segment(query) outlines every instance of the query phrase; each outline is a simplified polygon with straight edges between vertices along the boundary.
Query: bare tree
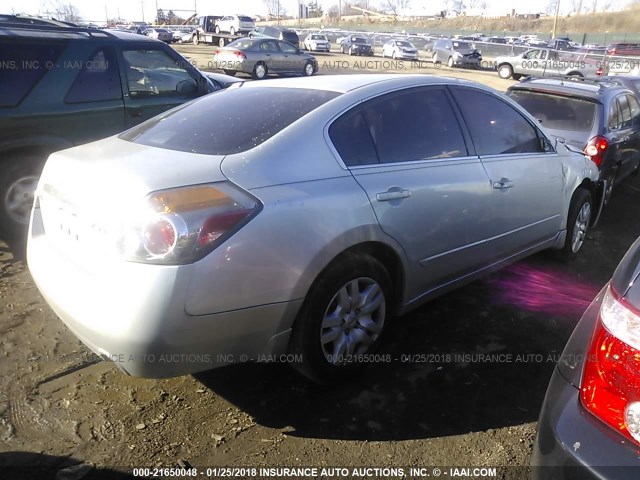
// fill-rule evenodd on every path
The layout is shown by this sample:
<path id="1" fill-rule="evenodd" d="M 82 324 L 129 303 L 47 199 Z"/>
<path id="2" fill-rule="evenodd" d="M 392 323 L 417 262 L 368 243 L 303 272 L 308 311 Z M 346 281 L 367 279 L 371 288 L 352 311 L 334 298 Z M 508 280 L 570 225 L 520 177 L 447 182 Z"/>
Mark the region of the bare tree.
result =
<path id="1" fill-rule="evenodd" d="M 65 3 L 61 1 L 57 1 L 52 5 L 52 9 L 55 15 L 55 19 L 70 22 L 78 22 L 82 20 L 77 7 L 69 2 Z"/>
<path id="2" fill-rule="evenodd" d="M 338 5 L 333 5 L 328 9 L 327 13 L 330 19 L 334 21 L 338 20 L 340 16 L 340 9 Z"/>
<path id="3" fill-rule="evenodd" d="M 410 0 L 384 0 L 382 3 L 382 9 L 394 15 L 398 15 L 399 11 L 408 7 L 410 3 Z"/>
<path id="4" fill-rule="evenodd" d="M 267 8 L 268 13 L 270 17 L 274 17 L 278 16 L 279 12 L 278 13 L 279 0 L 263 0 L 264 3 Z"/>
<path id="5" fill-rule="evenodd" d="M 466 10 L 466 5 L 465 0 L 452 0 L 450 4 L 450 10 L 459 15 Z"/>

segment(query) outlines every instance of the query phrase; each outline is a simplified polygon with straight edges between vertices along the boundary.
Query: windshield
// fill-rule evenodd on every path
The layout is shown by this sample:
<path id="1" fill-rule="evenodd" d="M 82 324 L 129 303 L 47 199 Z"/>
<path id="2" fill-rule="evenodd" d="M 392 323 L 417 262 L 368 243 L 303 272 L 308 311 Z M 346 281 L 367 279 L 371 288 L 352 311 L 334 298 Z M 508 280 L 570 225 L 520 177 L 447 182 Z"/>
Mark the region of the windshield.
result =
<path id="1" fill-rule="evenodd" d="M 171 110 L 137 126 L 120 135 L 121 139 L 144 145 L 172 150 L 213 155 L 233 154 L 251 149 L 259 145 L 324 103 L 340 95 L 336 92 L 306 89 L 271 88 L 241 88 L 220 91 Z"/>
<path id="2" fill-rule="evenodd" d="M 453 42 L 453 49 L 456 50 L 471 50 L 472 48 L 471 44 L 467 42 Z"/>
<path id="3" fill-rule="evenodd" d="M 402 47 L 409 48 L 413 48 L 413 46 L 410 42 L 406 41 L 396 41 L 396 45 Z"/>
<path id="4" fill-rule="evenodd" d="M 351 42 L 354 43 L 363 44 L 367 44 L 367 42 L 364 38 L 360 37 L 351 37 Z"/>
<path id="5" fill-rule="evenodd" d="M 594 124 L 596 112 L 596 103 L 587 100 L 543 93 L 518 90 L 508 91 L 508 95 L 539 120 L 544 128 L 550 129 L 589 133 L 592 129 Z"/>

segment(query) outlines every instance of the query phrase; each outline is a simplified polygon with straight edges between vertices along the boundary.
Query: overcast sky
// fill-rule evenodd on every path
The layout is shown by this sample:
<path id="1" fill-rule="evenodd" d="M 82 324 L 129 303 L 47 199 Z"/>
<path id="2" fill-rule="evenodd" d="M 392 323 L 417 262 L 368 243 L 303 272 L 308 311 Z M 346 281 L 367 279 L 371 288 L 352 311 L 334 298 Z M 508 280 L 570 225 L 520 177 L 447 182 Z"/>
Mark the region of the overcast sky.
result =
<path id="1" fill-rule="evenodd" d="M 110 19 L 118 15 L 127 20 L 142 20 L 143 12 L 145 21 L 149 21 L 155 18 L 156 6 L 166 11 L 172 10 L 181 17 L 188 17 L 196 8 L 199 14 L 215 14 L 222 15 L 236 13 L 252 15 L 265 15 L 267 11 L 263 0 L 235 0 L 231 3 L 218 0 L 65 0 L 61 3 L 70 3 L 77 7 L 83 19 L 93 21 L 105 21 L 105 9 Z M 487 4 L 487 15 L 497 15 L 509 12 L 513 7 L 519 13 L 544 12 L 551 0 L 529 0 L 525 2 L 512 0 L 485 0 Z M 8 13 L 45 14 L 53 11 L 52 5 L 57 4 L 58 0 L 0 0 L 0 13 Z M 445 0 L 411 0 L 411 13 L 432 15 L 444 8 Z M 291 15 L 297 10 L 297 0 L 281 0 L 281 4 Z M 570 11 L 572 3 L 580 0 L 560 0 L 561 11 Z M 325 8 L 338 3 L 338 0 L 318 0 Z M 627 4 L 630 0 L 614 0 L 614 5 L 619 6 Z M 583 6 L 592 6 L 594 0 L 583 0 Z M 597 0 L 600 5 L 608 4 L 611 0 Z M 371 4 L 378 4 L 382 1 L 371 0 Z"/>

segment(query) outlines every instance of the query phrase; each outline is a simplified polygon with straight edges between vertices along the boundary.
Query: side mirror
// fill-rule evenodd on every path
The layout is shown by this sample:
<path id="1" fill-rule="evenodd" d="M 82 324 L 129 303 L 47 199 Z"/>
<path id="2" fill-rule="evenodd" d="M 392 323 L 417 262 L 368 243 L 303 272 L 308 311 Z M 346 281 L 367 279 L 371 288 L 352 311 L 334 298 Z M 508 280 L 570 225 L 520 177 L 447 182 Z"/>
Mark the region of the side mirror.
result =
<path id="1" fill-rule="evenodd" d="M 176 86 L 176 92 L 181 96 L 190 96 L 197 93 L 199 90 L 199 86 L 194 79 L 186 79 L 178 82 Z M 205 78 L 201 77 L 204 82 Z"/>

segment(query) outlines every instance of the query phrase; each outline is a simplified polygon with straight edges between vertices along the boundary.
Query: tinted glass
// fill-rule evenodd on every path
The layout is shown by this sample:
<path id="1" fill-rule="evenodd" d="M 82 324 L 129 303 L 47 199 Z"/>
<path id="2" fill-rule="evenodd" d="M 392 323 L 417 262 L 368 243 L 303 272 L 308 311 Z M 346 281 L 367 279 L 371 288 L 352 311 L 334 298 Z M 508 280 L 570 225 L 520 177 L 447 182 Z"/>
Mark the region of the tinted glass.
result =
<path id="1" fill-rule="evenodd" d="M 631 95 L 627 95 L 627 98 L 631 112 L 631 116 L 633 120 L 634 119 L 640 114 L 640 106 L 636 97 Z"/>
<path id="2" fill-rule="evenodd" d="M 128 50 L 123 52 L 126 66 L 125 70 L 130 97 L 155 96 L 183 96 L 178 90 L 184 91 L 181 86 L 184 82 L 196 84 L 195 82 L 186 70 L 180 66 L 179 62 L 171 57 L 165 52 L 161 50 Z M 197 96 L 197 85 L 193 91 L 191 96 Z"/>
<path id="3" fill-rule="evenodd" d="M 557 130 L 574 131 L 588 133 L 592 131 L 596 117 L 596 103 L 578 98 L 572 98 L 550 94 L 516 90 L 510 90 L 508 95 L 541 122 L 543 127 Z"/>
<path id="4" fill-rule="evenodd" d="M 463 156 L 468 155 L 460 128 L 444 90 L 434 89 L 415 89 L 397 94 L 392 94 L 365 104 L 362 110 L 377 148 L 381 163 L 388 163 Z"/>
<path id="5" fill-rule="evenodd" d="M 454 93 L 459 106 L 463 113 L 478 155 L 542 152 L 538 139 L 537 131 L 516 109 L 500 99 L 490 94 L 476 90 L 457 88 Z"/>
<path id="6" fill-rule="evenodd" d="M 609 109 L 607 121 L 608 128 L 612 130 L 619 128 L 620 124 L 620 116 L 618 107 L 618 103 L 614 99 L 611 103 Z"/>
<path id="7" fill-rule="evenodd" d="M 0 107 L 12 107 L 18 105 L 28 93 L 50 69 L 66 46 L 66 44 L 51 44 L 37 43 L 25 44 L 13 42 L 9 43 L 3 41 L 0 45 Z"/>
<path id="8" fill-rule="evenodd" d="M 244 22 L 253 22 L 252 18 L 247 16 L 240 16 L 238 17 L 239 21 Z"/>
<path id="9" fill-rule="evenodd" d="M 243 50 L 256 49 L 260 42 L 260 41 L 249 38 L 244 38 L 233 41 L 226 46 L 229 48 L 241 49 Z"/>
<path id="10" fill-rule="evenodd" d="M 469 50 L 472 48 L 470 43 L 464 42 L 454 42 L 452 43 L 454 51 L 455 50 Z"/>
<path id="11" fill-rule="evenodd" d="M 111 49 L 101 49 L 94 54 L 89 61 L 85 63 L 84 67 L 75 80 L 65 99 L 66 103 L 78 103 L 117 100 L 122 98 L 122 93 L 118 68 L 115 57 Z"/>
<path id="12" fill-rule="evenodd" d="M 283 40 L 290 43 L 294 45 L 296 45 L 299 43 L 299 39 L 296 33 L 291 31 L 283 31 L 282 34 L 282 40 Z"/>
<path id="13" fill-rule="evenodd" d="M 205 154 L 221 155 L 237 153 L 248 150 L 259 145 L 324 103 L 340 95 L 340 93 L 316 90 L 275 88 L 243 88 L 221 91 L 175 109 L 154 118 L 122 134 L 120 138 L 137 143 L 166 149 Z"/>
<path id="14" fill-rule="evenodd" d="M 353 166 L 373 164 L 378 163 L 378 157 L 366 122 L 360 110 L 342 116 L 332 124 L 329 130 L 330 137 L 336 149 L 347 166 Z"/>
<path id="15" fill-rule="evenodd" d="M 289 43 L 285 42 L 281 42 L 280 41 L 279 46 L 282 52 L 291 54 L 299 52 L 298 51 L 298 49 Z"/>
<path id="16" fill-rule="evenodd" d="M 626 95 L 621 95 L 617 97 L 621 116 L 621 126 L 625 128 L 631 125 L 631 114 L 629 106 Z"/>

